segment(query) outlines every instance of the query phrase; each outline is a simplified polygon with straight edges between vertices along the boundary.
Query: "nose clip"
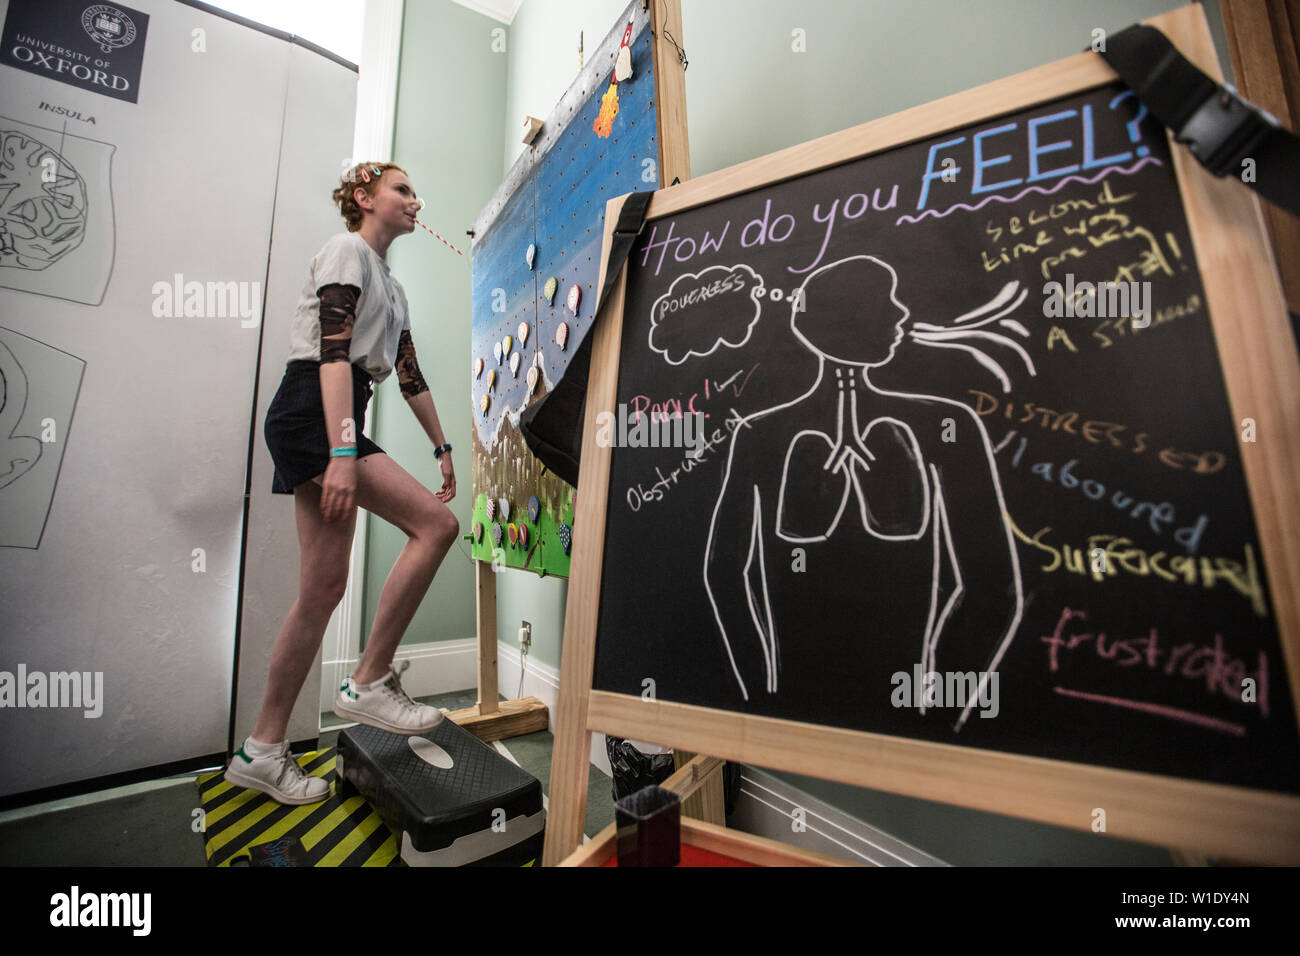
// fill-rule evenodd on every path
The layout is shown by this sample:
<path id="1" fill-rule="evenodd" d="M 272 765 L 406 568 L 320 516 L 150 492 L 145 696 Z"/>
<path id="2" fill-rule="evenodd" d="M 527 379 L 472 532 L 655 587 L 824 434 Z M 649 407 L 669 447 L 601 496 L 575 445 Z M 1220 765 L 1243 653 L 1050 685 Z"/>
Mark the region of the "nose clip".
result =
<path id="1" fill-rule="evenodd" d="M 426 204 L 424 199 L 418 197 L 416 201 L 417 205 L 417 211 L 422 211 L 425 207 Z"/>

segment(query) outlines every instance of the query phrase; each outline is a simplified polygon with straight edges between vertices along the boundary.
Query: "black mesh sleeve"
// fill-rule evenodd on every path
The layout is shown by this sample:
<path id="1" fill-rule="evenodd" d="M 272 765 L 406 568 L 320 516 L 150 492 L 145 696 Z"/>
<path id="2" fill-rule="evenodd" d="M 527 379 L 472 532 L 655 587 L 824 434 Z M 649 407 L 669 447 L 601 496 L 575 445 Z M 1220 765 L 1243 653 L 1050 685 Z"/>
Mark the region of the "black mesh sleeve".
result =
<path id="1" fill-rule="evenodd" d="M 320 310 L 321 364 L 339 361 L 350 362 L 350 347 L 359 290 L 351 285 L 330 284 L 319 289 Z"/>
<path id="2" fill-rule="evenodd" d="M 402 393 L 407 400 L 429 389 L 419 368 L 410 331 L 402 330 L 399 340 L 396 369 Z"/>

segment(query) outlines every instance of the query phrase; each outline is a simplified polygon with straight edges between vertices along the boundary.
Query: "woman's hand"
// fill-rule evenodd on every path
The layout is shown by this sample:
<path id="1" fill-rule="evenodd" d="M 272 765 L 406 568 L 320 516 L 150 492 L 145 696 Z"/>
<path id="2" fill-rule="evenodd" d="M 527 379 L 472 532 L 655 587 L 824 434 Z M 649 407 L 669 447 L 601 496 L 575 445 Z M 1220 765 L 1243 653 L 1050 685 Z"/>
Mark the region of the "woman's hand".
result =
<path id="1" fill-rule="evenodd" d="M 321 510 L 324 520 L 328 523 L 349 518 L 353 513 L 355 506 L 355 493 L 357 481 L 355 458 L 349 456 L 332 458 L 325 472 L 322 484 Z"/>
<path id="2" fill-rule="evenodd" d="M 453 465 L 450 451 L 441 454 L 438 459 L 443 477 L 443 484 L 441 490 L 435 494 L 444 504 L 448 503 L 455 497 L 456 486 Z"/>

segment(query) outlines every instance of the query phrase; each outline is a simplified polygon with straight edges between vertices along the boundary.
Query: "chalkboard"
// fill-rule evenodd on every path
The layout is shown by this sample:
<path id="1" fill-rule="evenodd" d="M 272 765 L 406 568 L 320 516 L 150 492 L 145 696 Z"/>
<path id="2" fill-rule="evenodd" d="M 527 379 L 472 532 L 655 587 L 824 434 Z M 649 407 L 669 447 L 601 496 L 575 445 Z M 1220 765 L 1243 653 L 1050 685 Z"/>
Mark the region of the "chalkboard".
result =
<path id="1" fill-rule="evenodd" d="M 1300 751 L 1276 622 L 1195 255 L 1165 139 L 1120 85 L 1109 85 L 650 223 L 631 252 L 612 442 L 629 430 L 612 454 L 595 688 L 640 695 L 650 679 L 658 698 L 817 724 L 1300 793 Z M 655 434 L 681 447 L 632 447 Z"/>
<path id="2" fill-rule="evenodd" d="M 1116 83 L 650 223 L 631 253 L 618 389 L 625 446 L 613 448 L 595 688 L 641 695 L 649 678 L 658 698 L 819 724 L 1246 786 L 1300 792 L 1300 749 L 1274 613 L 1195 255 L 1164 135 Z M 684 447 L 629 447 L 676 434 L 698 429 Z"/>
<path id="3" fill-rule="evenodd" d="M 1134 839 L 1246 859 L 1300 861 L 1300 772 L 1295 683 L 1300 633 L 1300 368 L 1256 200 L 1241 184 L 1212 178 L 1152 122 L 1097 55 L 1087 53 L 659 192 L 595 329 L 552 775 L 553 809 L 580 800 L 588 732 L 598 730 L 732 759 Z M 1206 72 L 1218 73 L 1202 11 L 1191 6 L 1151 20 Z M 547 844 L 550 861 L 581 833 L 571 825 Z"/>

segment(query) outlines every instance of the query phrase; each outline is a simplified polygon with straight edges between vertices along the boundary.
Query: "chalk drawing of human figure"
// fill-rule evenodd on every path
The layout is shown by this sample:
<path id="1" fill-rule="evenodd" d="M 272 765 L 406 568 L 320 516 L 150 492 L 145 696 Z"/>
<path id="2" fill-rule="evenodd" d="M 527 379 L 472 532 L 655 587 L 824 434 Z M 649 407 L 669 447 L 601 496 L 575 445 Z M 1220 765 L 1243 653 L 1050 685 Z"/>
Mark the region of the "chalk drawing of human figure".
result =
<path id="1" fill-rule="evenodd" d="M 967 406 L 934 395 L 888 391 L 872 385 L 871 373 L 892 360 L 910 315 L 897 298 L 897 275 L 887 262 L 861 254 L 823 266 L 806 277 L 790 314 L 796 340 L 818 357 L 818 372 L 809 390 L 790 402 L 751 414 L 736 428 L 710 528 L 704 564 L 704 582 L 732 671 L 745 700 L 800 701 L 818 722 L 834 722 L 888 702 L 894 672 L 976 672 L 981 691 L 1016 633 L 1024 606 L 1019 566 L 989 439 L 979 418 Z M 954 339 L 1000 335 L 971 331 L 980 321 L 953 331 L 918 324 L 912 337 L 929 345 L 966 348 Z M 963 322 L 1000 307 L 1015 289 L 1009 284 L 998 299 L 956 321 Z M 960 712 L 948 711 L 959 730 L 977 701 L 972 697 Z"/>

